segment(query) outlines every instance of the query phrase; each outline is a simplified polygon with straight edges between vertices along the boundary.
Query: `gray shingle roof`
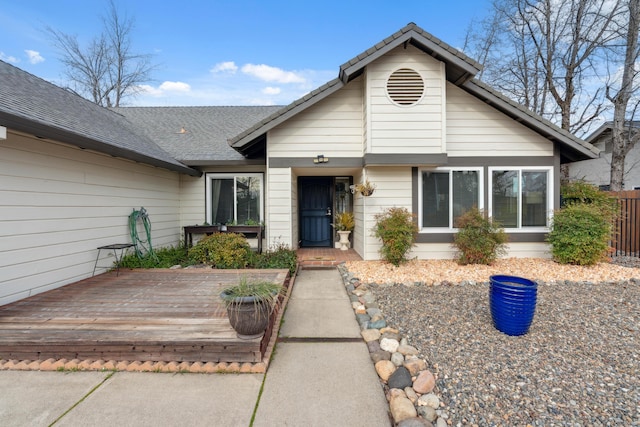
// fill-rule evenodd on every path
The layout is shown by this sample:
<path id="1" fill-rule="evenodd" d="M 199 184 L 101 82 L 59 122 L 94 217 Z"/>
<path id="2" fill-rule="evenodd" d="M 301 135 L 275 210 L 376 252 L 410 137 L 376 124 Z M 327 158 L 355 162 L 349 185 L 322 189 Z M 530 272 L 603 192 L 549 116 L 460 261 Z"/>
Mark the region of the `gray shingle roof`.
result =
<path id="1" fill-rule="evenodd" d="M 281 106 L 202 106 L 200 107 L 122 107 L 112 109 L 123 116 L 175 158 L 186 164 L 195 166 L 211 164 L 218 162 L 245 162 L 246 158 L 228 145 L 228 139 L 281 108 Z M 187 132 L 181 133 L 181 128 Z"/>
<path id="2" fill-rule="evenodd" d="M 0 60 L 0 125 L 45 138 L 54 139 L 81 147 L 195 176 L 201 175 L 199 171 L 188 167 L 175 159 L 145 135 L 137 131 L 124 117 L 57 86 Z"/>

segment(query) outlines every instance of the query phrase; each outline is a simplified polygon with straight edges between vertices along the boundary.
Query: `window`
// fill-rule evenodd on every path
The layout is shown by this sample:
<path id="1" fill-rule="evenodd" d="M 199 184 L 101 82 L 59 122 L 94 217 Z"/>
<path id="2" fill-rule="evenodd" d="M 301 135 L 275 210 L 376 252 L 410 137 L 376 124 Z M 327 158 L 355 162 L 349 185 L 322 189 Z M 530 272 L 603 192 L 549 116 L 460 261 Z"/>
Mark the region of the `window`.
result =
<path id="1" fill-rule="evenodd" d="M 548 227 L 549 212 L 552 205 L 551 194 L 551 179 L 552 173 L 551 168 L 538 168 L 534 169 L 518 168 L 490 168 L 490 184 L 491 210 L 490 215 L 505 228 L 544 227 Z"/>
<path id="2" fill-rule="evenodd" d="M 210 225 L 234 223 L 236 224 L 259 223 L 263 222 L 263 175 L 258 173 L 250 173 L 246 174 L 207 174 L 206 185 L 206 215 Z"/>
<path id="3" fill-rule="evenodd" d="M 480 169 L 438 169 L 434 170 L 422 170 L 420 183 L 421 189 L 421 227 L 438 228 L 444 228 L 451 229 L 455 227 L 456 221 L 460 216 L 474 206 L 482 208 L 480 193 L 482 178 Z"/>

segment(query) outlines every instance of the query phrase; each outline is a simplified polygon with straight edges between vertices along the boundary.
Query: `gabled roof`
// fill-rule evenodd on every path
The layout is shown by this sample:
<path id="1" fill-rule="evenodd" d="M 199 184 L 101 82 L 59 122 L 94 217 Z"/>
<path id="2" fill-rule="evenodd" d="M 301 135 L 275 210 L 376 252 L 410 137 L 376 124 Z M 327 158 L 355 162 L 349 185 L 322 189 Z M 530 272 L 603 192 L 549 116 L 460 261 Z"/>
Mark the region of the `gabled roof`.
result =
<path id="1" fill-rule="evenodd" d="M 613 127 L 613 121 L 607 121 L 598 128 L 588 136 L 585 140 L 589 143 L 594 144 L 600 139 L 605 137 L 609 137 L 612 131 Z M 640 128 L 640 121 L 625 121 L 624 126 L 627 129 L 633 128 L 638 129 Z"/>
<path id="2" fill-rule="evenodd" d="M 412 22 L 399 31 L 344 64 L 340 68 L 338 77 L 259 122 L 250 128 L 230 139 L 229 144 L 238 151 L 246 155 L 256 151 L 263 150 L 262 146 L 266 140 L 265 135 L 270 130 L 342 88 L 350 81 L 363 73 L 366 66 L 397 47 L 409 43 L 445 64 L 447 80 L 456 85 L 549 139 L 559 143 L 563 160 L 580 160 L 597 157 L 599 151 L 594 147 L 516 103 L 473 77 L 482 69 L 479 63 L 428 33 Z"/>
<path id="3" fill-rule="evenodd" d="M 144 134 L 140 133 L 122 116 L 35 76 L 0 60 L 0 125 L 37 136 L 63 142 L 80 147 L 194 176 L 200 176 L 201 172 L 191 168 L 176 160 Z"/>
<path id="4" fill-rule="evenodd" d="M 246 164 L 257 163 L 264 164 L 264 157 L 254 160 L 248 159 L 229 146 L 227 139 L 282 108 L 279 106 L 200 106 L 198 107 L 122 107 L 113 109 L 135 125 L 137 129 L 145 134 L 176 159 L 187 165 L 194 166 L 201 166 L 221 164 Z"/>

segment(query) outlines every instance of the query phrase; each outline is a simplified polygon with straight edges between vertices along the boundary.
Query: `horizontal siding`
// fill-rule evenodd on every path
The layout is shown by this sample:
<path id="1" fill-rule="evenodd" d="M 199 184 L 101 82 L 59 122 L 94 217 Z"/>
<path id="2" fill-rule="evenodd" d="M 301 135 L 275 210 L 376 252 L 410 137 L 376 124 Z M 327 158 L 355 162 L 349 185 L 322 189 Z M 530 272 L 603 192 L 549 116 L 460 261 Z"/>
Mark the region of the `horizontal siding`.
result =
<path id="1" fill-rule="evenodd" d="M 179 217 L 180 212 L 179 177 L 176 173 L 60 144 L 44 141 L 9 131 L 8 138 L 0 144 L 0 259 L 0 305 L 91 276 L 97 253 L 97 246 L 130 242 L 128 217 L 134 209 L 146 208 L 152 224 L 152 245 L 156 247 L 178 244 L 180 236 Z M 110 265 L 113 261 L 113 257 L 104 250 L 99 265 Z"/>
<path id="2" fill-rule="evenodd" d="M 266 234 L 268 245 L 278 242 L 282 243 L 291 247 L 296 247 L 293 240 L 292 225 L 293 221 L 292 214 L 292 197 L 295 197 L 292 190 L 293 186 L 291 169 L 287 168 L 270 168 L 268 175 L 266 203 L 266 214 L 267 221 Z"/>
<path id="3" fill-rule="evenodd" d="M 328 157 L 361 157 L 363 150 L 363 108 L 362 101 L 363 97 L 362 78 L 359 77 L 334 94 L 303 111 L 269 132 L 269 157 L 312 157 L 322 153 Z"/>
<path id="4" fill-rule="evenodd" d="M 447 123 L 446 128 L 447 152 L 450 157 L 489 156 L 553 156 L 553 143 L 454 85 L 447 83 L 447 94 L 446 111 Z"/>
<path id="5" fill-rule="evenodd" d="M 367 69 L 368 98 L 366 102 L 368 109 L 368 153 L 441 153 L 445 151 L 446 142 L 444 136 L 444 70 L 441 62 L 433 59 L 411 45 L 406 48 L 399 47 L 372 64 Z M 386 88 L 388 78 L 391 73 L 400 68 L 410 68 L 418 71 L 424 80 L 425 88 L 424 96 L 415 106 L 398 106 L 388 98 Z"/>
<path id="6" fill-rule="evenodd" d="M 364 197 L 360 195 L 355 195 L 355 201 L 361 204 L 363 211 L 363 258 L 368 259 L 379 259 L 379 250 L 381 246 L 381 241 L 372 235 L 375 227 L 375 215 L 391 207 L 404 207 L 411 211 L 412 203 L 412 189 L 411 168 L 401 167 L 372 167 L 366 169 L 366 176 L 370 182 L 376 185 L 376 189 L 373 195 L 369 197 Z"/>
<path id="7" fill-rule="evenodd" d="M 454 247 L 447 243 L 422 243 L 416 245 L 410 252 L 407 258 L 430 259 L 454 259 L 456 256 L 456 251 Z M 549 245 L 545 243 L 511 243 L 506 246 L 507 253 L 505 258 L 551 258 Z"/>

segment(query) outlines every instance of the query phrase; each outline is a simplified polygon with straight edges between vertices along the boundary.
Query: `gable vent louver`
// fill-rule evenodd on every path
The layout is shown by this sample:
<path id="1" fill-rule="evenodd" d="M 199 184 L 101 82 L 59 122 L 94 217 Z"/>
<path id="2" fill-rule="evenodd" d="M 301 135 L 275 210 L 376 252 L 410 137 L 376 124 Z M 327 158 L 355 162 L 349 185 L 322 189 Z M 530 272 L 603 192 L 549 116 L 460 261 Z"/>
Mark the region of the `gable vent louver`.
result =
<path id="1" fill-rule="evenodd" d="M 387 93 L 390 99 L 395 103 L 402 106 L 410 106 L 416 104 L 422 97 L 424 93 L 424 81 L 418 72 L 412 69 L 404 68 L 395 71 L 391 74 L 387 82 Z"/>

